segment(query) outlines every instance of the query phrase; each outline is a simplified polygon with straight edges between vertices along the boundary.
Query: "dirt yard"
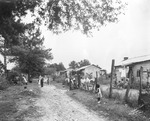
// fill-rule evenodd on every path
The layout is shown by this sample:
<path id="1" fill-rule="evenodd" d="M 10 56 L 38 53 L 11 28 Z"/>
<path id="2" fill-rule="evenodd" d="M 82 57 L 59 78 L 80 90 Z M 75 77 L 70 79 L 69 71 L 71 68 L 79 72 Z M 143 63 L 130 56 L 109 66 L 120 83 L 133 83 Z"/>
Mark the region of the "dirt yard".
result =
<path id="1" fill-rule="evenodd" d="M 66 87 L 63 87 L 61 83 L 54 83 L 50 85 L 45 85 L 43 88 L 39 87 L 37 83 L 33 83 L 28 85 L 27 89 L 24 89 L 24 86 L 13 86 L 4 91 L 0 91 L 0 121 L 149 121 L 150 119 L 147 118 L 142 115 L 141 112 L 138 112 L 130 108 L 125 105 L 122 105 L 117 102 L 106 100 L 108 99 L 103 99 L 102 104 L 97 104 L 96 98 L 95 95 L 94 95 L 89 92 L 78 90 L 69 91 Z"/>

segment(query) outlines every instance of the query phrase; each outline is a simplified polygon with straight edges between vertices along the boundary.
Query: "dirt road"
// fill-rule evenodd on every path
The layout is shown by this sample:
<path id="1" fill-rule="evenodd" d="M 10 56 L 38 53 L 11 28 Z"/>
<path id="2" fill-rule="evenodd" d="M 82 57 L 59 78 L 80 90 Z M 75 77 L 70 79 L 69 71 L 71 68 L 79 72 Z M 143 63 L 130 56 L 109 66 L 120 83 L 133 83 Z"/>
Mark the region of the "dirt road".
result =
<path id="1" fill-rule="evenodd" d="M 42 109 L 38 111 L 42 116 L 38 118 L 38 121 L 107 121 L 107 119 L 103 117 L 98 116 L 95 112 L 90 111 L 84 106 L 78 102 L 77 102 L 73 100 L 68 96 L 64 93 L 68 90 L 59 89 L 52 85 L 50 86 L 47 85 L 42 88 L 41 87 L 42 92 L 41 94 L 42 96 L 35 102 L 35 106 L 41 107 L 39 108 Z M 37 119 L 32 119 L 30 120 L 34 121 L 32 120 L 37 121 Z"/>

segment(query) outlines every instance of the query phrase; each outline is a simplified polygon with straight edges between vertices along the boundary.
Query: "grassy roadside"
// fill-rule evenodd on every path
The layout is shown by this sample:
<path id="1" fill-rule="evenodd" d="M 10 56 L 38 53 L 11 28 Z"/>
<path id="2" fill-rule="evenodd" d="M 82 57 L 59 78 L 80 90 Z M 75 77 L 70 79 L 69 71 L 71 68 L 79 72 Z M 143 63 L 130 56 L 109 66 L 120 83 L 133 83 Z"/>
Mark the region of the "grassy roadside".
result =
<path id="1" fill-rule="evenodd" d="M 146 117 L 143 112 L 138 111 L 132 108 L 125 104 L 123 104 L 119 101 L 111 99 L 103 98 L 102 102 L 101 104 L 97 104 L 97 102 L 96 95 L 91 92 L 86 91 L 77 89 L 79 90 L 75 90 L 67 91 L 67 94 L 72 98 L 78 101 L 84 105 L 91 111 L 96 111 L 98 114 L 108 118 L 109 120 L 118 121 L 149 121 L 150 119 L 150 118 Z M 54 85 L 59 88 L 63 88 L 67 89 L 69 88 L 65 86 L 63 87 L 61 83 L 57 83 L 53 82 Z"/>
<path id="2" fill-rule="evenodd" d="M 27 89 L 24 89 L 24 86 L 12 86 L 7 89 L 3 91 L 0 90 L 0 121 L 23 121 L 25 117 L 28 118 L 28 119 L 34 117 L 32 116 L 39 118 L 37 117 L 41 115 L 37 113 L 37 107 L 34 107 L 33 104 L 38 96 L 39 98 L 40 90 L 39 91 L 38 86 L 34 84 L 29 84 L 31 85 L 28 85 Z"/>

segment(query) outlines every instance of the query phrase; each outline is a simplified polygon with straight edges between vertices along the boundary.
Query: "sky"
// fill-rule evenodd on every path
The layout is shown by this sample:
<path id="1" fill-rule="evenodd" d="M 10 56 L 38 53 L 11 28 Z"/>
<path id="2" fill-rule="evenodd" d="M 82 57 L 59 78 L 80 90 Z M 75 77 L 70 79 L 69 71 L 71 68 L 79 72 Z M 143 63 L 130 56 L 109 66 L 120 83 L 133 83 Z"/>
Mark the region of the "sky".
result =
<path id="1" fill-rule="evenodd" d="M 120 16 L 119 18 L 119 22 L 114 24 L 111 23 L 106 26 L 101 28 L 100 31 L 96 31 L 93 33 L 93 37 L 88 37 L 79 32 L 69 32 L 59 35 L 54 35 L 49 32 L 45 30 L 44 31 L 45 41 L 44 43 L 46 47 L 52 48 L 52 53 L 54 57 L 54 58 L 51 62 L 51 63 L 55 63 L 63 62 L 66 68 L 70 62 L 74 60 L 78 62 L 83 59 L 87 59 L 93 64 L 99 65 L 101 68 L 105 69 L 109 72 L 110 72 L 112 59 L 115 59 L 115 64 L 116 64 L 123 60 L 123 57 L 133 57 L 150 54 L 150 33 L 149 35 L 150 27 L 150 0 L 127 0 L 128 4 L 126 8 L 125 15 Z"/>
<path id="2" fill-rule="evenodd" d="M 88 59 L 92 64 L 99 65 L 102 69 L 106 69 L 110 73 L 112 59 L 115 59 L 115 65 L 124 59 L 122 58 L 125 57 L 133 57 L 150 54 L 150 33 L 149 35 L 150 27 L 150 0 L 125 0 L 128 2 L 128 6 L 126 8 L 125 15 L 119 16 L 119 22 L 117 23 L 111 23 L 106 26 L 104 26 L 99 30 L 101 31 L 94 31 L 93 36 L 94 37 L 88 37 L 79 32 L 72 32 L 70 31 L 59 35 L 55 35 L 46 29 L 43 29 L 43 34 L 45 38 L 44 45 L 48 48 L 52 48 L 52 53 L 54 57 L 55 58 L 49 62 L 52 63 L 57 63 L 62 62 L 65 66 L 67 69 L 69 64 L 73 60 L 78 62 L 84 59 Z"/>

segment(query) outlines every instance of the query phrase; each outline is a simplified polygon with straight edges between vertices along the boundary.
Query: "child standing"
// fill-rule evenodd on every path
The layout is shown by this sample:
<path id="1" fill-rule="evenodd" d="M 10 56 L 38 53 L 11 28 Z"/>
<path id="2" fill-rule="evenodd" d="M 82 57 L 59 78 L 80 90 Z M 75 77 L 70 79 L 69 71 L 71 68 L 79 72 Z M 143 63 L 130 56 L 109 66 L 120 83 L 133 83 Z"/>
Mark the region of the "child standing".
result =
<path id="1" fill-rule="evenodd" d="M 25 85 L 24 89 L 28 88 L 27 87 L 27 84 L 28 82 L 25 76 L 26 75 L 22 75 L 23 83 L 24 81 Z"/>
<path id="2" fill-rule="evenodd" d="M 101 101 L 102 95 L 101 89 L 99 84 L 96 85 L 97 89 L 97 94 L 98 98 L 96 99 L 98 99 L 98 103 L 102 102 Z"/>

